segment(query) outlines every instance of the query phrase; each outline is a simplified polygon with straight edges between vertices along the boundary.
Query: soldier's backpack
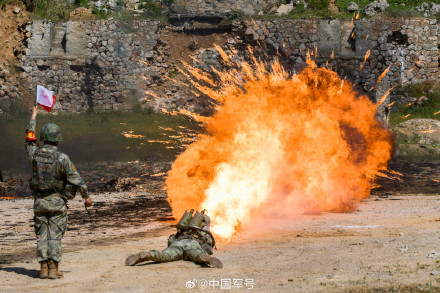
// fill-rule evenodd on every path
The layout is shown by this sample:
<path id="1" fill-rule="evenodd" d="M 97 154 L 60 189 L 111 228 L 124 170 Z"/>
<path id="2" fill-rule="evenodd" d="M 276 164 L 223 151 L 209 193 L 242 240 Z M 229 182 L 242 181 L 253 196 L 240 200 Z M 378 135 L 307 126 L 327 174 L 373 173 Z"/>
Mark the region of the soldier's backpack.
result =
<path id="1" fill-rule="evenodd" d="M 57 164 L 60 154 L 58 151 L 50 151 L 42 149 L 37 149 L 32 163 L 33 167 L 33 174 L 30 183 L 30 188 L 35 191 L 48 192 L 57 192 L 64 189 L 64 182 L 60 180 L 58 175 Z"/>

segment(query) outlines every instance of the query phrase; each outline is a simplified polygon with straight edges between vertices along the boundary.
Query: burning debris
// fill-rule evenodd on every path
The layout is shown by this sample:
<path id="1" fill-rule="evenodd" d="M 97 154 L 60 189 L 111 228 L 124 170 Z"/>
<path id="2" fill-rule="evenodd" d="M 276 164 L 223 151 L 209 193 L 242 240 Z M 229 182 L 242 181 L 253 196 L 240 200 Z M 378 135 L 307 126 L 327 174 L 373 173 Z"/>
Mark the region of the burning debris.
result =
<path id="1" fill-rule="evenodd" d="M 213 232 L 228 241 L 258 213 L 265 212 L 288 217 L 311 211 L 347 211 L 353 209 L 354 203 L 369 196 L 373 180 L 380 171 L 384 171 L 391 156 L 392 144 L 391 135 L 374 118 L 377 107 L 365 96 L 360 96 L 348 81 L 340 79 L 335 72 L 325 68 L 317 68 L 314 61 L 308 60 L 308 67 L 298 74 L 288 74 L 276 60 L 271 66 L 255 60 L 253 64 L 245 63 L 237 64 L 225 72 L 217 72 L 217 79 L 211 78 L 201 70 L 191 67 L 187 69 L 192 75 L 191 81 L 199 90 L 218 102 L 218 111 L 214 116 L 203 120 L 209 135 L 202 136 L 177 158 L 166 181 L 169 201 L 176 218 L 189 206 L 209 209 L 213 222 Z M 232 60 L 219 49 L 226 64 Z"/>

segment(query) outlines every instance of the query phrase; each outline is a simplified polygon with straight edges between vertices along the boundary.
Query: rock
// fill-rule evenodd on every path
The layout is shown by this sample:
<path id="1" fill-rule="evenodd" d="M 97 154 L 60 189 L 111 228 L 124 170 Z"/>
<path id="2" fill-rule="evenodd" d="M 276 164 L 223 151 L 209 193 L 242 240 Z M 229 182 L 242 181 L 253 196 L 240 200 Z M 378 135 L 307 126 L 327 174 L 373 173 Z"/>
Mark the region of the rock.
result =
<path id="1" fill-rule="evenodd" d="M 425 17 L 437 15 L 440 11 L 440 6 L 439 4 L 431 3 L 431 7 L 425 2 L 423 2 L 420 6 L 416 7 L 416 10 L 424 14 Z"/>
<path id="2" fill-rule="evenodd" d="M 440 273 L 436 270 L 434 270 L 429 274 L 434 276 L 439 274 Z"/>
<path id="3" fill-rule="evenodd" d="M 403 246 L 405 247 L 401 247 L 397 249 L 398 251 L 403 252 L 407 252 L 409 250 L 408 246 Z"/>
<path id="4" fill-rule="evenodd" d="M 347 11 L 350 13 L 351 13 L 355 12 L 359 10 L 359 6 L 355 3 L 354 2 L 350 2 L 347 7 Z"/>
<path id="5" fill-rule="evenodd" d="M 291 4 L 283 4 L 279 6 L 276 12 L 276 15 L 282 16 L 283 15 L 288 15 L 294 8 L 293 3 L 289 3 Z"/>
<path id="6" fill-rule="evenodd" d="M 367 5 L 364 9 L 364 13 L 368 16 L 372 16 L 380 12 L 386 11 L 384 10 L 389 7 L 389 5 L 386 0 L 381 0 L 379 1 L 375 1 Z"/>
<path id="7" fill-rule="evenodd" d="M 275 4 L 268 12 L 267 14 L 270 15 L 276 13 L 277 9 L 277 7 Z"/>
<path id="8" fill-rule="evenodd" d="M 80 7 L 79 7 L 75 9 L 70 13 L 70 17 L 73 18 L 79 18 L 83 16 L 88 16 L 93 14 L 93 12 L 92 8 Z"/>
<path id="9" fill-rule="evenodd" d="M 440 5 L 438 4 L 432 3 L 431 9 L 430 12 L 431 15 L 437 15 L 440 11 Z"/>
<path id="10" fill-rule="evenodd" d="M 173 14 L 184 15 L 188 15 L 189 13 L 189 11 L 185 8 L 176 4 L 173 4 L 170 8 L 170 12 Z"/>
<path id="11" fill-rule="evenodd" d="M 440 258 L 440 253 L 439 253 L 435 251 L 431 251 L 428 255 L 427 257 L 430 258 L 435 258 L 433 259 Z"/>
<path id="12" fill-rule="evenodd" d="M 21 8 L 17 7 L 15 7 L 13 11 L 14 14 L 19 14 L 21 12 Z"/>
<path id="13" fill-rule="evenodd" d="M 118 177 L 109 181 L 103 186 L 99 189 L 102 192 L 115 192 L 128 191 L 132 189 L 137 186 L 136 185 L 133 178 L 122 178 Z"/>
<path id="14" fill-rule="evenodd" d="M 300 4 L 301 4 L 305 7 L 303 8 L 307 8 L 307 2 L 304 0 L 292 0 L 291 3 L 292 3 L 296 6 Z"/>

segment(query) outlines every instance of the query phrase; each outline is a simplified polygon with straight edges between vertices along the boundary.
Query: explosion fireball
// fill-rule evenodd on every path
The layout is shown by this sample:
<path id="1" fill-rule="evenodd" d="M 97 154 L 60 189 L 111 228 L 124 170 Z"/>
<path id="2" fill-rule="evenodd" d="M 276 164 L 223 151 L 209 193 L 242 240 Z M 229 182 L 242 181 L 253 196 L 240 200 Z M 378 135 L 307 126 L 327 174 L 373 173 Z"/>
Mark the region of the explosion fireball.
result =
<path id="1" fill-rule="evenodd" d="M 192 83 L 201 91 L 217 101 L 219 105 L 216 113 L 212 117 L 203 119 L 208 135 L 203 135 L 175 160 L 166 182 L 169 201 L 175 217 L 179 218 L 184 211 L 190 208 L 207 209 L 213 222 L 212 231 L 222 239 L 229 240 L 259 212 L 275 212 L 284 218 L 312 211 L 350 211 L 355 203 L 369 196 L 374 177 L 381 171 L 386 170 L 392 149 L 392 136 L 375 118 L 376 106 L 365 96 L 359 95 L 348 81 L 342 79 L 330 69 L 316 67 L 315 62 L 309 59 L 307 68 L 298 74 L 288 74 L 276 60 L 269 66 L 256 60 L 251 64 L 243 62 L 227 72 L 216 72 L 219 78 L 214 80 L 199 69 L 188 67 Z M 227 64 L 233 64 L 220 48 L 220 53 Z"/>

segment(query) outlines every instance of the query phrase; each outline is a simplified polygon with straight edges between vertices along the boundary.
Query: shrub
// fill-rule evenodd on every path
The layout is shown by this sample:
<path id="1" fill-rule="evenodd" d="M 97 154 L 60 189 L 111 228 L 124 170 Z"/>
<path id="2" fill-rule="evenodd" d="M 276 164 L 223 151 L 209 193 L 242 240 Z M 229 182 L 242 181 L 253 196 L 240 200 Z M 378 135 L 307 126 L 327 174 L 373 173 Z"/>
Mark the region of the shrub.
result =
<path id="1" fill-rule="evenodd" d="M 64 20 L 68 20 L 70 16 L 70 12 L 75 8 L 67 1 L 63 0 L 39 0 L 35 6 L 35 13 L 40 17 L 54 21 Z"/>
<path id="2" fill-rule="evenodd" d="M 424 96 L 428 99 L 419 106 L 416 102 L 412 105 L 403 105 L 399 107 L 395 108 L 391 108 L 390 117 L 390 125 L 394 126 L 399 123 L 405 121 L 401 118 L 409 114 L 412 114 L 407 119 L 417 118 L 421 118 L 440 119 L 440 115 L 433 115 L 440 110 L 440 84 L 436 82 L 432 81 L 427 81 L 417 84 L 412 84 L 396 88 L 394 92 L 397 96 L 402 95 L 407 95 L 414 98 L 419 98 Z"/>
<path id="3" fill-rule="evenodd" d="M 162 15 L 162 11 L 160 5 L 156 3 L 151 0 L 140 0 L 139 3 L 139 9 L 145 9 L 147 12 L 149 16 L 155 17 L 159 17 Z"/>
<path id="4" fill-rule="evenodd" d="M 308 2 L 308 6 L 310 9 L 317 10 L 323 10 L 328 8 L 329 4 L 329 0 L 309 0 Z"/>

